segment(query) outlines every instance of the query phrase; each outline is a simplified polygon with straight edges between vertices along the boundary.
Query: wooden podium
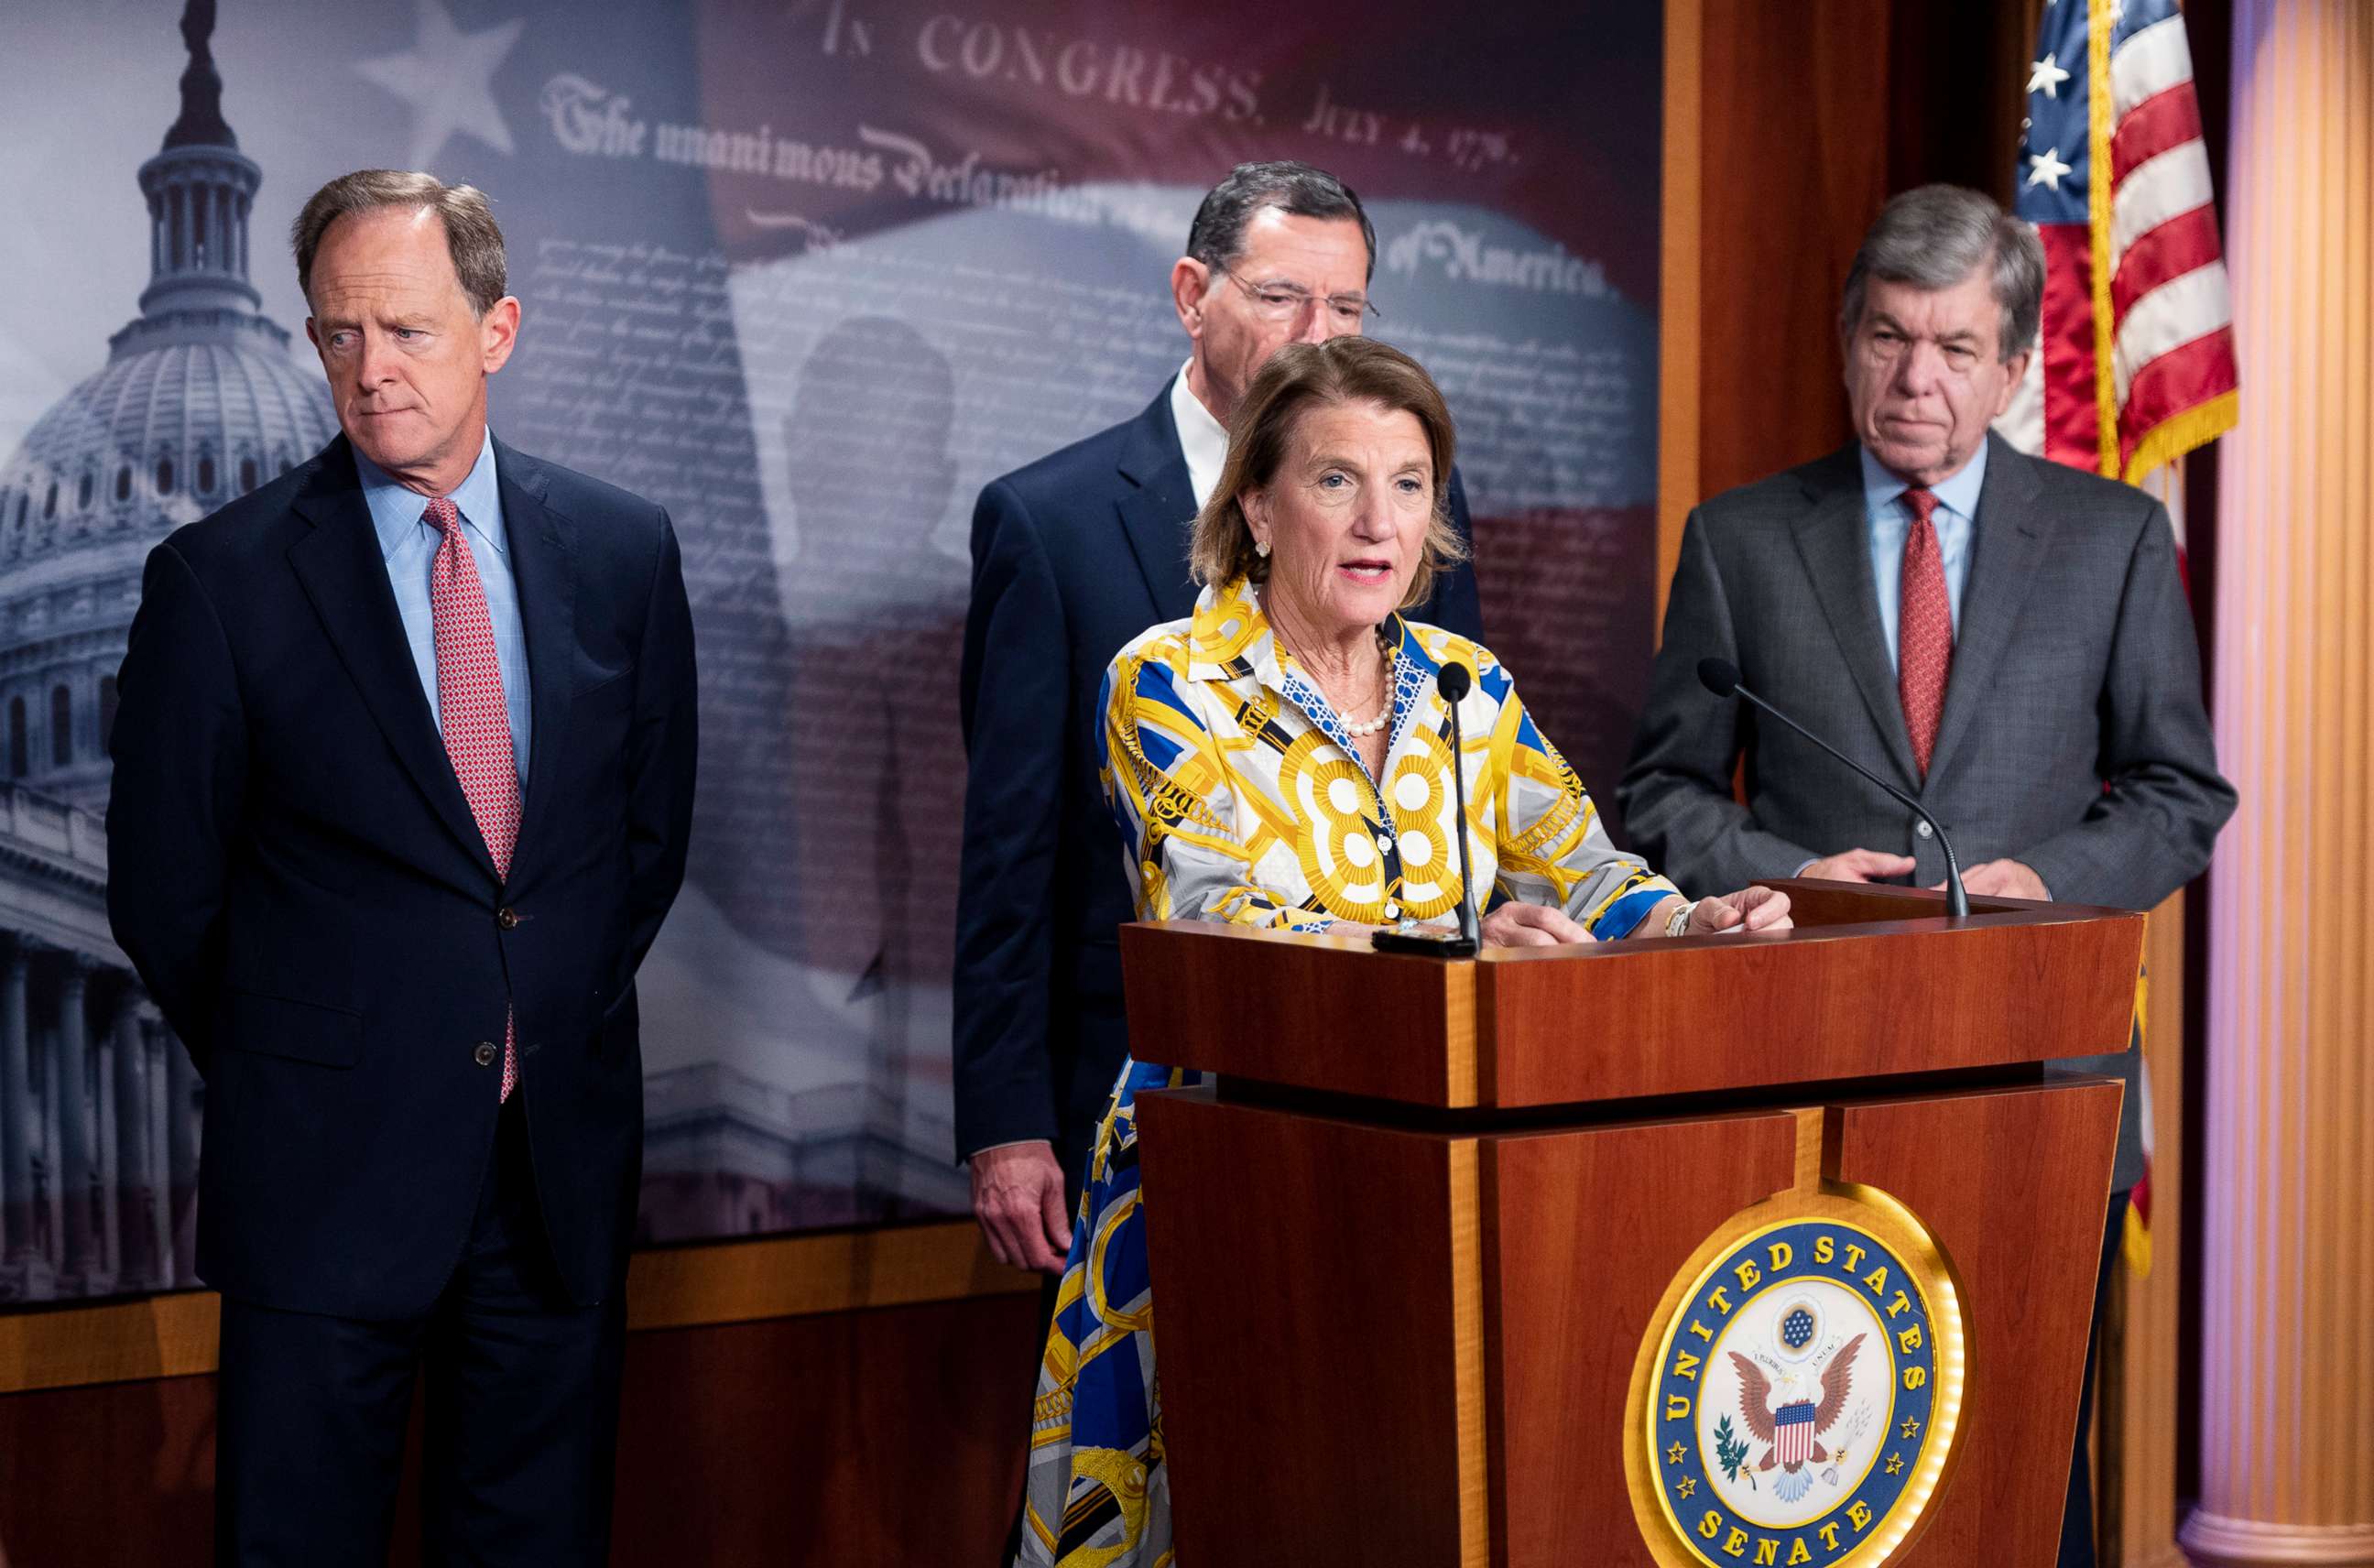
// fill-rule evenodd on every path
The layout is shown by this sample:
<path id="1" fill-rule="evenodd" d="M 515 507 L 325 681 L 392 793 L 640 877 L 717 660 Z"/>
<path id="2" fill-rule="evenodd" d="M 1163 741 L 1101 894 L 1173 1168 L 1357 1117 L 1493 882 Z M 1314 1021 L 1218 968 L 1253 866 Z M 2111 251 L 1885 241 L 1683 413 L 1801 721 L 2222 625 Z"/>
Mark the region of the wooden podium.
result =
<path id="1" fill-rule="evenodd" d="M 1908 890 L 1788 881 L 1797 929 L 1785 935 L 1503 950 L 1456 962 L 1373 953 L 1365 943 L 1179 922 L 1122 931 L 1132 1043 L 1142 1059 L 1205 1069 L 1217 1083 L 1140 1098 L 1138 1123 L 1163 1416 L 1180 1562 L 1189 1568 L 1810 1562 L 2028 1568 L 2055 1558 L 2121 1090 L 2113 1080 L 2044 1077 L 2041 1062 L 2125 1047 L 2145 922 L 2129 913 L 1991 899 L 1952 922 L 1936 896 Z M 1857 1281 L 1812 1285 L 1759 1353 L 1728 1357 L 1710 1332 L 1733 1308 L 1710 1266 L 1759 1284 L 1759 1262 L 1812 1270 L 1813 1232 L 1774 1227 L 1856 1199 L 1906 1219 L 1934 1249 L 1933 1289 L 1909 1303 L 1884 1274 L 1868 1292 L 1883 1343 L 1800 1345 L 1816 1323 L 1861 1324 Z M 1692 1347 L 1745 1379 L 1797 1375 L 1788 1358 L 1828 1350 L 1804 1380 L 1847 1361 L 1887 1414 L 1829 1437 L 1844 1453 L 1791 1471 L 1779 1438 L 1704 1456 L 1663 1435 L 1688 1436 L 1690 1396 L 1719 1397 Z M 1755 1524 L 1845 1496 L 1860 1477 L 1895 1509 L 1831 1515 L 1828 1533 Z M 1724 1486 L 1745 1518 L 1715 1517 L 1713 1467 L 1736 1464 Z M 1778 1420 L 1816 1421 L 1811 1395 Z M 1752 1241 L 1721 1257 L 1725 1228 Z"/>

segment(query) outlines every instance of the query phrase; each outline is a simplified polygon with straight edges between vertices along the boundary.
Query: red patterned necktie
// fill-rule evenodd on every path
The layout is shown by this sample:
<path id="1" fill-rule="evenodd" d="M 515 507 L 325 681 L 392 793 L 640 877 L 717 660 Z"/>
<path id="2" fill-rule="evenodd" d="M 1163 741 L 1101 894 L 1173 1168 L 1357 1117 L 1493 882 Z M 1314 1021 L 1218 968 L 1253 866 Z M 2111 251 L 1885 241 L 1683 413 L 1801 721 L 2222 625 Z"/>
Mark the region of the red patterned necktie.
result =
<path id="1" fill-rule="evenodd" d="M 1953 652 L 1954 629 L 1938 536 L 1932 518 L 1939 499 L 1927 489 L 1909 489 L 1901 498 L 1912 514 L 1901 560 L 1899 593 L 1899 696 L 1917 766 L 1924 780 L 1934 747 Z"/>
<path id="2" fill-rule="evenodd" d="M 441 540 L 431 565 L 431 598 L 441 725 L 446 749 L 499 878 L 507 875 L 521 820 L 521 797 L 501 674 L 484 590 L 453 501 L 441 497 L 429 501 L 423 518 L 441 531 Z M 508 1013 L 499 1097 L 506 1102 L 516 1086 L 518 1072 L 514 1021 Z"/>

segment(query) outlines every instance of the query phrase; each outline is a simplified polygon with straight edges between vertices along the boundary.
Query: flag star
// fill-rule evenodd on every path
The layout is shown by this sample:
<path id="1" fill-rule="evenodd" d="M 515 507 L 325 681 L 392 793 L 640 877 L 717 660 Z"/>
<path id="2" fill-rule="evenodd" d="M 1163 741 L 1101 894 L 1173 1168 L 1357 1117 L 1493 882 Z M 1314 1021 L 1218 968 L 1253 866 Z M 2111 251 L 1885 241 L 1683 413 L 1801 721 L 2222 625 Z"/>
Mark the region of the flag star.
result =
<path id="1" fill-rule="evenodd" d="M 2073 172 L 2073 166 L 2060 159 L 2056 149 L 2048 147 L 2045 152 L 2029 156 L 2030 171 L 2027 183 L 2029 187 L 2043 183 L 2058 193 L 2062 177 Z"/>
<path id="2" fill-rule="evenodd" d="M 2056 53 L 2048 53 L 2042 59 L 2032 63 L 2031 74 L 2025 90 L 2028 93 L 2043 92 L 2048 99 L 2057 99 L 2057 87 L 2061 83 L 2070 79 L 2072 73 L 2058 66 Z"/>
<path id="3" fill-rule="evenodd" d="M 414 112 L 414 136 L 407 159 L 411 168 L 428 168 L 455 132 L 464 132 L 507 154 L 514 145 L 490 89 L 491 78 L 517 41 L 525 21 L 518 18 L 491 29 L 464 34 L 457 28 L 441 0 L 417 0 L 417 32 L 411 50 L 355 63 L 355 71 L 410 105 Z"/>

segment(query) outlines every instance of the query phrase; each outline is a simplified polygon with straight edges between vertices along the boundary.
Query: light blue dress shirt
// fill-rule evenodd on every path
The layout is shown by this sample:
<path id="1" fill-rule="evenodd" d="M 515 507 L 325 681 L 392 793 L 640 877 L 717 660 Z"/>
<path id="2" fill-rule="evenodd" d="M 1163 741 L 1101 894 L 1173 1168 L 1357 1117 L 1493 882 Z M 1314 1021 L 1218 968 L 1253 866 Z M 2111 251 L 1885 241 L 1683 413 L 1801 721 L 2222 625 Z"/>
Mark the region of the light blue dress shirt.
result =
<path id="1" fill-rule="evenodd" d="M 488 607 L 505 699 L 516 769 L 523 788 L 529 772 L 530 697 L 526 652 L 498 483 L 490 431 L 469 475 L 451 493 L 474 558 Z M 357 451 L 354 455 L 411 653 L 432 714 L 441 730 L 431 592 L 432 565 L 443 536 L 426 514 L 428 498 L 403 486 Z"/>
<path id="2" fill-rule="evenodd" d="M 1910 486 L 1863 449 L 1859 449 L 1864 489 L 1868 544 L 1880 619 L 1891 666 L 1898 664 L 1902 556 L 1911 522 L 1911 512 L 1902 498 Z M 1938 534 L 1952 623 L 1958 636 L 1963 598 L 1974 541 L 1976 512 L 1987 462 L 1987 444 L 1982 439 L 1973 458 L 1959 471 L 1931 489 L 1940 501 L 1931 517 Z M 1796 868 L 1800 877 L 1816 861 L 1809 859 Z"/>
<path id="3" fill-rule="evenodd" d="M 1868 540 L 1880 619 L 1892 667 L 1898 662 L 1902 557 L 1911 521 L 1910 508 L 1901 500 L 1910 485 L 1884 466 L 1864 448 L 1860 453 L 1864 489 Z M 1938 536 L 1953 626 L 1958 635 L 1964 595 L 1974 542 L 1976 513 L 1987 463 L 1987 443 L 1982 440 L 1971 460 L 1958 472 L 1931 488 L 1940 503 L 1932 515 Z"/>

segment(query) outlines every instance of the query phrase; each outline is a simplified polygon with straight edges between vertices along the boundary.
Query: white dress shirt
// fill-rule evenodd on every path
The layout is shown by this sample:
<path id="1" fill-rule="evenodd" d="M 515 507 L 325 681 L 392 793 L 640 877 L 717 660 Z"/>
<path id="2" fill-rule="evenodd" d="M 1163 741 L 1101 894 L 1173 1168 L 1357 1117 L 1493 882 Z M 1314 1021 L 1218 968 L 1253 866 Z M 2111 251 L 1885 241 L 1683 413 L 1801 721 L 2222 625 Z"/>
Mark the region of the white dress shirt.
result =
<path id="1" fill-rule="evenodd" d="M 1190 388 L 1188 372 L 1192 360 L 1175 377 L 1170 389 L 1170 404 L 1195 502 L 1199 512 L 1216 487 L 1228 455 L 1228 433 Z"/>

